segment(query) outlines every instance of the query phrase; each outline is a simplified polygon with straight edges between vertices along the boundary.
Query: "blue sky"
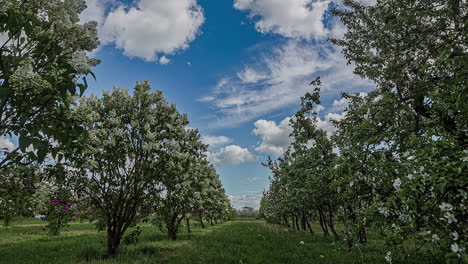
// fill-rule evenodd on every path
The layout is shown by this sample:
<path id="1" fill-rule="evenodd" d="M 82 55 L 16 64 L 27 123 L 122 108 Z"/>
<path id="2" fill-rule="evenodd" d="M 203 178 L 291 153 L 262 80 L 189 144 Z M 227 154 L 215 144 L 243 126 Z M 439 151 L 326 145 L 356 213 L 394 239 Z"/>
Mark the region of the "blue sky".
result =
<path id="1" fill-rule="evenodd" d="M 311 89 L 307 83 L 321 75 L 323 82 L 323 104 L 319 107 L 321 119 L 319 125 L 330 133 L 334 130 L 328 120 L 341 118 L 346 102 L 339 99 L 340 91 L 355 92 L 369 90 L 369 83 L 352 74 L 352 65 L 347 65 L 338 48 L 331 46 L 326 38 L 343 36 L 344 28 L 336 19 L 330 16 L 330 8 L 340 2 L 320 0 L 170 0 L 138 0 L 134 1 L 102 0 L 87 0 L 88 8 L 81 16 L 82 22 L 96 20 L 99 25 L 99 33 L 102 44 L 92 55 L 102 60 L 101 64 L 94 69 L 98 81 L 92 81 L 86 94 L 99 94 L 115 86 L 132 88 L 137 80 L 149 80 L 153 88 L 162 90 L 169 101 L 177 104 L 179 111 L 188 114 L 191 121 L 190 127 L 198 128 L 204 137 L 205 142 L 210 143 L 208 157 L 216 166 L 226 190 L 236 208 L 247 205 L 257 207 L 263 189 L 268 186 L 269 171 L 261 166 L 267 155 L 278 156 L 289 143 L 288 135 L 290 131 L 288 120 L 298 108 L 299 97 Z"/>

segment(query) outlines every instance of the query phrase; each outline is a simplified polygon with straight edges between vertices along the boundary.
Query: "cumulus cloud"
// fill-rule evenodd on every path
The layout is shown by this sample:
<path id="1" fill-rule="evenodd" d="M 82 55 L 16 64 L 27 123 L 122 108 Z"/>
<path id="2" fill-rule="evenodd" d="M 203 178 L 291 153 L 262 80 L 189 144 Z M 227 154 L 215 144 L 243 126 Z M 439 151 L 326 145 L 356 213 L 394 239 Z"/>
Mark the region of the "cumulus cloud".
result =
<path id="1" fill-rule="evenodd" d="M 0 137 L 0 151 L 5 151 L 5 150 L 9 152 L 13 151 L 15 148 L 15 147 L 14 143 L 10 141 L 11 140 L 5 137 Z"/>
<path id="2" fill-rule="evenodd" d="M 291 138 L 289 136 L 292 131 L 290 124 L 290 117 L 286 118 L 278 124 L 275 121 L 259 120 L 254 123 L 255 129 L 251 132 L 261 138 L 259 145 L 255 148 L 256 152 L 269 154 L 282 155 L 287 148 L 291 142 Z"/>
<path id="3" fill-rule="evenodd" d="M 234 0 L 234 6 L 236 9 L 249 12 L 250 17 L 254 17 L 258 18 L 255 24 L 257 31 L 264 33 L 275 33 L 290 38 L 302 38 L 306 39 L 321 38 L 327 36 L 328 32 L 324 25 L 325 12 L 327 11 L 331 1 L 327 0 L 290 0 L 286 1 L 282 0 Z"/>
<path id="4" fill-rule="evenodd" d="M 289 38 L 299 38 L 308 40 L 315 39 L 323 39 L 327 37 L 340 38 L 346 30 L 342 23 L 338 19 L 330 18 L 330 9 L 331 5 L 338 6 L 342 5 L 343 0 L 246 0 L 234 0 L 234 8 L 243 11 L 248 12 L 250 18 L 255 19 L 255 26 L 257 30 L 262 33 L 271 33 L 280 35 Z M 375 4 L 377 0 L 358 0 L 356 1 L 366 6 Z"/>
<path id="5" fill-rule="evenodd" d="M 341 98 L 338 100 L 334 100 L 332 106 L 334 110 L 341 111 L 345 110 L 348 105 L 348 100 L 345 98 Z"/>
<path id="6" fill-rule="evenodd" d="M 254 123 L 255 129 L 253 130 L 253 134 L 260 137 L 259 145 L 254 149 L 259 153 L 272 154 L 279 156 L 282 155 L 289 146 L 293 139 L 289 136 L 293 130 L 290 124 L 291 117 L 287 117 L 278 124 L 274 121 L 268 120 L 259 120 Z M 316 126 L 326 132 L 329 137 L 336 131 L 336 127 L 334 126 L 333 121 L 341 121 L 346 115 L 345 111 L 340 113 L 326 113 L 323 118 L 318 117 L 317 120 Z M 319 106 L 318 109 L 324 109 L 323 107 Z"/>
<path id="7" fill-rule="evenodd" d="M 95 21 L 98 23 L 98 27 L 102 26 L 105 20 L 105 13 L 107 6 L 111 3 L 115 1 L 116 0 L 86 0 L 86 3 L 87 7 L 80 15 L 80 22 L 84 23 L 90 21 Z"/>
<path id="8" fill-rule="evenodd" d="M 202 136 L 202 139 L 203 143 L 207 144 L 211 147 L 228 144 L 232 142 L 232 139 L 225 136 Z"/>
<path id="9" fill-rule="evenodd" d="M 170 59 L 165 56 L 163 56 L 159 59 L 159 63 L 164 65 L 169 63 L 170 61 Z"/>
<path id="10" fill-rule="evenodd" d="M 220 149 L 219 151 L 215 152 L 207 152 L 208 159 L 213 165 L 217 166 L 221 166 L 226 164 L 233 165 L 237 165 L 243 163 L 251 162 L 255 160 L 253 155 L 247 148 L 243 148 L 237 145 L 230 145 Z"/>
<path id="11" fill-rule="evenodd" d="M 235 127 L 258 117 L 283 108 L 287 106 L 299 103 L 300 97 L 312 90 L 308 83 L 320 75 L 322 79 L 322 95 L 331 94 L 335 95 L 342 91 L 352 92 L 370 89 L 371 83 L 353 74 L 353 66 L 349 65 L 337 49 L 327 44 L 320 44 L 298 41 L 288 41 L 278 48 L 274 48 L 271 54 L 260 58 L 256 63 L 247 66 L 247 74 L 245 69 L 238 73 L 223 77 L 218 83 L 211 93 L 205 96 L 199 100 L 215 105 L 218 111 L 217 118 L 211 125 L 221 127 Z M 263 76 L 258 79 L 254 76 Z"/>
<path id="12" fill-rule="evenodd" d="M 336 127 L 334 126 L 332 121 L 338 121 L 342 120 L 345 116 L 345 113 L 337 114 L 339 113 L 329 113 L 325 115 L 324 119 L 320 119 L 320 117 L 317 121 L 317 127 L 327 132 L 328 137 L 329 136 L 336 131 Z"/>
<path id="13" fill-rule="evenodd" d="M 239 209 L 246 206 L 252 207 L 258 209 L 260 205 L 260 201 L 262 196 L 262 192 L 254 192 L 252 193 L 236 195 L 228 195 L 228 197 L 235 208 Z"/>
<path id="14" fill-rule="evenodd" d="M 196 0 L 138 0 L 135 5 L 129 6 L 121 4 L 116 8 L 109 12 L 102 27 L 102 32 L 101 36 L 102 40 L 105 44 L 114 43 L 118 49 L 122 49 L 126 56 L 143 58 L 148 61 L 156 61 L 159 54 L 172 54 L 177 51 L 185 49 L 189 47 L 189 43 L 192 42 L 200 31 L 200 27 L 205 21 L 204 14 L 202 8 L 198 5 Z"/>

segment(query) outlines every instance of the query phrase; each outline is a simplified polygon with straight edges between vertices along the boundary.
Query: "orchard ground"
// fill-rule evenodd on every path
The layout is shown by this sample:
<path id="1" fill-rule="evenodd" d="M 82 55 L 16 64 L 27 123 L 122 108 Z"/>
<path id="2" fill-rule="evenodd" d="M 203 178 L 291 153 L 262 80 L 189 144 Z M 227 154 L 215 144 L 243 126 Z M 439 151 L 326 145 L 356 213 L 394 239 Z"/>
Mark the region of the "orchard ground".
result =
<path id="1" fill-rule="evenodd" d="M 347 249 L 342 242 L 338 242 L 331 238 L 324 238 L 318 231 L 314 234 L 292 230 L 281 226 L 266 224 L 263 220 L 240 219 L 201 229 L 195 221 L 191 223 L 192 233 L 188 233 L 184 230 L 177 241 L 169 241 L 166 235 L 148 224 L 140 225 L 143 231 L 138 244 L 127 246 L 123 245 L 116 259 L 104 259 L 106 232 L 97 232 L 94 225 L 87 223 L 74 223 L 58 237 L 50 237 L 42 229 L 44 222 L 37 219 L 26 219 L 20 222 L 15 222 L 11 227 L 0 227 L 0 263 L 12 264 L 17 263 L 164 263 L 197 264 L 204 263 L 215 264 L 234 263 L 238 264 L 267 263 L 295 264 L 310 263 L 387 263 L 384 257 L 388 249 L 380 238 L 377 232 L 370 232 L 370 244 L 354 246 L 351 250 Z M 431 249 L 423 247 L 404 261 L 404 263 L 436 263 L 431 256 Z M 408 242 L 408 248 L 415 246 Z M 393 263 L 398 263 L 394 256 Z M 319 230 L 319 226 L 315 226 L 315 230 Z M 132 227 L 127 233 L 132 232 Z"/>

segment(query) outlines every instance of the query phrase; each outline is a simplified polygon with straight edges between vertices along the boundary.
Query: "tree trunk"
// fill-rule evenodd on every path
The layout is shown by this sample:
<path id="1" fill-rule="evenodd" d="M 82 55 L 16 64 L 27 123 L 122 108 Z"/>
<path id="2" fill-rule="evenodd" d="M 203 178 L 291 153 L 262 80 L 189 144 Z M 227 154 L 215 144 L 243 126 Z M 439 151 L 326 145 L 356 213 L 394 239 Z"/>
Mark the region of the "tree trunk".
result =
<path id="1" fill-rule="evenodd" d="M 113 228 L 109 226 L 107 232 L 107 253 L 108 257 L 115 257 L 119 248 L 122 235 L 120 231 L 120 228 Z"/>
<path id="2" fill-rule="evenodd" d="M 190 219 L 188 218 L 186 219 L 187 231 L 189 233 L 191 233 L 190 224 Z"/>
<path id="3" fill-rule="evenodd" d="M 175 223 L 173 222 L 172 222 L 167 226 L 168 236 L 171 240 L 176 240 L 177 238 L 177 228 Z"/>
<path id="4" fill-rule="evenodd" d="M 350 237 L 349 224 L 349 219 L 348 214 L 349 216 L 348 209 L 344 208 L 344 216 L 343 221 L 345 232 L 345 239 L 347 243 L 348 248 L 351 248 L 352 246 L 352 238 Z"/>
<path id="5" fill-rule="evenodd" d="M 319 214 L 321 229 L 322 227 L 324 237 L 327 237 L 329 234 L 325 219 L 324 219 L 325 217 L 322 211 L 323 210 L 319 210 Z"/>
<path id="6" fill-rule="evenodd" d="M 331 231 L 333 234 L 336 240 L 339 240 L 339 236 L 334 227 L 334 222 L 333 213 L 330 207 L 329 208 L 328 223 Z"/>
<path id="7" fill-rule="evenodd" d="M 203 218 L 201 213 L 199 213 L 200 223 L 203 229 L 205 228 L 204 221 L 203 223 Z"/>
<path id="8" fill-rule="evenodd" d="M 10 215 L 6 215 L 3 220 L 3 224 L 6 228 L 7 227 L 11 224 L 12 220 L 12 217 Z"/>
<path id="9" fill-rule="evenodd" d="M 215 219 L 214 217 L 214 221 L 217 226 L 218 223 L 216 217 Z"/>
<path id="10" fill-rule="evenodd" d="M 285 224 L 289 229 L 290 227 L 290 225 L 287 217 L 285 216 L 283 216 L 283 221 L 284 219 Z"/>
<path id="11" fill-rule="evenodd" d="M 294 216 L 294 220 L 296 227 L 297 230 L 299 230 L 298 217 L 296 216 Z"/>
<path id="12" fill-rule="evenodd" d="M 305 216 L 303 213 L 301 216 L 301 219 L 302 231 L 306 231 L 307 227 L 306 229 Z"/>
<path id="13" fill-rule="evenodd" d="M 213 219 L 214 218 L 210 217 L 210 222 L 211 226 L 215 225 L 213 223 Z"/>
<path id="14" fill-rule="evenodd" d="M 310 223 L 308 219 L 306 217 L 305 221 L 306 219 L 306 223 L 308 228 L 310 232 L 310 233 L 314 234 L 313 230 Z"/>
<path id="15" fill-rule="evenodd" d="M 361 225 L 361 228 L 359 232 L 358 231 L 358 236 L 359 242 L 364 244 L 367 243 L 368 239 L 367 241 L 367 234 L 366 227 L 363 225 Z"/>

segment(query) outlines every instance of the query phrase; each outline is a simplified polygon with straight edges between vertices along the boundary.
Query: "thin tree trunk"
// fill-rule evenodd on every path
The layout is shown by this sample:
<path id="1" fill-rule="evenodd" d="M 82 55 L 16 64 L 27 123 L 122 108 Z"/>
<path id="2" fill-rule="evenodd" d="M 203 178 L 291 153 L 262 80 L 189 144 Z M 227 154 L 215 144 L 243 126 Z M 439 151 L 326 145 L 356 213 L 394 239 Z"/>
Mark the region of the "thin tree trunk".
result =
<path id="1" fill-rule="evenodd" d="M 310 232 L 310 233 L 314 234 L 313 230 L 309 221 L 306 216 L 306 220 L 305 218 L 307 226 Z"/>
<path id="2" fill-rule="evenodd" d="M 303 213 L 301 216 L 301 222 L 302 230 L 305 231 L 306 231 L 306 225 L 305 216 Z"/>
<path id="3" fill-rule="evenodd" d="M 359 232 L 358 233 L 359 242 L 364 244 L 368 242 L 367 235 L 366 227 L 363 225 L 361 225 L 361 228 Z"/>
<path id="4" fill-rule="evenodd" d="M 186 219 L 187 231 L 189 233 L 191 233 L 190 224 L 190 219 L 188 218 Z"/>
<path id="5" fill-rule="evenodd" d="M 328 222 L 330 229 L 334 236 L 336 240 L 339 240 L 339 236 L 334 227 L 334 222 L 333 213 L 330 207 L 330 206 L 328 207 L 329 209 Z"/>
<path id="6" fill-rule="evenodd" d="M 352 246 L 352 240 L 350 236 L 349 225 L 348 220 L 349 222 L 349 216 L 348 218 L 349 212 L 348 214 L 348 209 L 344 208 L 344 217 L 343 221 L 345 232 L 345 237 L 347 242 L 348 248 L 351 248 Z"/>
<path id="7" fill-rule="evenodd" d="M 202 215 L 203 214 L 199 213 L 200 223 L 203 229 L 205 228 L 205 224 L 204 224 Z"/>
<path id="8" fill-rule="evenodd" d="M 319 211 L 320 225 L 321 225 L 323 232 L 324 237 L 328 236 L 329 234 L 325 219 L 324 218 L 323 212 L 320 209 Z"/>

